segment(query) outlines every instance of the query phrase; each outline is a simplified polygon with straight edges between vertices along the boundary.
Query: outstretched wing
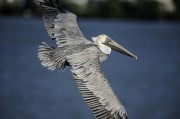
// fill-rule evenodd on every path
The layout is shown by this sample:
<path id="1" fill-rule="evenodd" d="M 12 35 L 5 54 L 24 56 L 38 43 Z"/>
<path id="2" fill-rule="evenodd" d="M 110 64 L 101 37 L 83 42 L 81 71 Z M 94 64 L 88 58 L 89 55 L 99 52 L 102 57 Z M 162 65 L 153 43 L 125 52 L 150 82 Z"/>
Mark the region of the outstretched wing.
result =
<path id="1" fill-rule="evenodd" d="M 127 115 L 125 109 L 122 104 L 121 104 L 112 90 L 107 80 L 106 79 L 104 74 L 101 68 L 98 53 L 98 49 L 97 51 L 96 47 L 91 47 L 81 52 L 67 57 L 68 61 L 72 66 L 72 70 L 71 70 L 76 83 L 80 91 L 80 92 L 86 103 L 92 111 L 94 115 L 95 115 L 97 119 L 127 119 Z"/>
<path id="2" fill-rule="evenodd" d="M 77 24 L 77 17 L 76 15 L 61 7 L 59 3 L 59 0 L 37 0 L 40 4 L 42 8 L 43 19 L 44 21 L 45 27 L 48 33 L 51 38 L 56 40 L 59 47 L 66 45 L 71 45 L 84 43 L 91 42 L 87 40 L 86 39 L 83 34 L 80 30 Z"/>

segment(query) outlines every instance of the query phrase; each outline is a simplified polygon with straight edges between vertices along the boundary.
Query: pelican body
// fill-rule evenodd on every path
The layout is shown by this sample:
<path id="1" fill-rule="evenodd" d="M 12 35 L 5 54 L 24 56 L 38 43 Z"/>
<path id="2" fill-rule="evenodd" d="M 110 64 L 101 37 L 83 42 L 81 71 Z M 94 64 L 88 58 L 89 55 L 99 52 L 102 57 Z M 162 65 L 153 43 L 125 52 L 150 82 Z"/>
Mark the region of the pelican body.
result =
<path id="1" fill-rule="evenodd" d="M 80 93 L 88 106 L 91 110 L 97 119 L 128 119 L 127 114 L 125 108 L 114 93 L 109 84 L 103 72 L 101 67 L 101 63 L 107 59 L 111 52 L 111 49 L 137 59 L 137 56 L 136 56 L 117 43 L 108 36 L 103 34 L 96 37 L 92 37 L 93 42 L 86 39 L 77 24 L 76 15 L 61 7 L 58 0 L 38 0 L 41 6 L 45 27 L 49 35 L 52 39 L 56 40 L 58 47 L 56 48 L 43 42 L 43 44 L 39 46 L 38 55 L 42 65 L 50 70 L 64 70 L 66 66 L 73 66 L 71 71 L 76 84 L 79 89 Z"/>

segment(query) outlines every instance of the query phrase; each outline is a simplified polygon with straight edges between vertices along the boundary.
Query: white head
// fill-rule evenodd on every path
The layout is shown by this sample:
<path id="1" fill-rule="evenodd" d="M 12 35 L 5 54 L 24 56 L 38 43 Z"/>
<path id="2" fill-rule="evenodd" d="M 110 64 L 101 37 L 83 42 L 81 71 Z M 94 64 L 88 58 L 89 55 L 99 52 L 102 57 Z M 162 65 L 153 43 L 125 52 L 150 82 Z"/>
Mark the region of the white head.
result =
<path id="1" fill-rule="evenodd" d="M 137 56 L 136 56 L 130 52 L 120 45 L 113 40 L 109 37 L 108 36 L 103 34 L 104 35 L 100 35 L 96 37 L 92 37 L 92 39 L 99 49 L 104 53 L 108 55 L 111 53 L 111 48 L 116 51 L 129 56 L 134 58 L 137 59 Z"/>
<path id="2" fill-rule="evenodd" d="M 94 42 L 94 44 L 96 44 L 100 50 L 104 53 L 109 55 L 111 52 L 111 48 L 108 46 L 104 44 L 108 39 L 108 36 L 103 34 L 104 35 L 100 35 L 96 37 L 92 37 L 92 39 Z"/>

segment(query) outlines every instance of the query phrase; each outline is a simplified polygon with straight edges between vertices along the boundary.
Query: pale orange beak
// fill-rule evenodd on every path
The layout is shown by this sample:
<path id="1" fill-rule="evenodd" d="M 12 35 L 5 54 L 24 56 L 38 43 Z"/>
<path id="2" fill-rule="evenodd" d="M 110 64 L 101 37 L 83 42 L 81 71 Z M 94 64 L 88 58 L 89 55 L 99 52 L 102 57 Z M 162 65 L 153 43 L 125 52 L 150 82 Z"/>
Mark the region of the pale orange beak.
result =
<path id="1" fill-rule="evenodd" d="M 110 47 L 114 50 L 118 52 L 126 55 L 136 59 L 137 60 L 138 59 L 137 56 L 132 53 L 117 43 L 113 40 L 111 39 L 112 40 L 104 44 Z"/>

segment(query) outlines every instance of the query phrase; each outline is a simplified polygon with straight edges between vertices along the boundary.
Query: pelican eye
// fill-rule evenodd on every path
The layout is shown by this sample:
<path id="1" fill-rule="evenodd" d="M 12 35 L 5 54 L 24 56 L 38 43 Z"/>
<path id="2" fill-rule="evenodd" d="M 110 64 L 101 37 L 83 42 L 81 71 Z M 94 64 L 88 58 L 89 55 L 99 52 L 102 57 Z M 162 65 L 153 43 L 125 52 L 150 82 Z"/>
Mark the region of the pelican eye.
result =
<path id="1" fill-rule="evenodd" d="M 111 38 L 107 37 L 105 43 L 111 42 Z"/>

